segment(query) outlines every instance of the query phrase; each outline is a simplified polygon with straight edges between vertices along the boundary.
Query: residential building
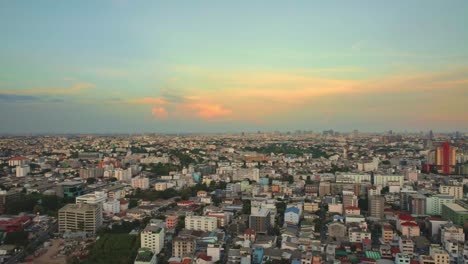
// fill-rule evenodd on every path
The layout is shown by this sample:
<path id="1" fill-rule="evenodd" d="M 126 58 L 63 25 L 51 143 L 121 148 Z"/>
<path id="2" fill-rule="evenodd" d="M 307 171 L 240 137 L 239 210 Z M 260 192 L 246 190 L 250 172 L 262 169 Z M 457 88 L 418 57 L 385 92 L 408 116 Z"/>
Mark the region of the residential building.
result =
<path id="1" fill-rule="evenodd" d="M 173 257 L 181 258 L 186 256 L 191 257 L 195 251 L 196 246 L 196 242 L 193 238 L 186 236 L 177 236 L 173 238 L 172 254 L 172 258 Z"/>
<path id="2" fill-rule="evenodd" d="M 401 253 L 409 255 L 413 255 L 414 251 L 414 244 L 413 240 L 407 237 L 400 236 L 398 242 L 399 249 Z"/>
<path id="3" fill-rule="evenodd" d="M 155 254 L 159 254 L 164 246 L 165 230 L 159 226 L 149 223 L 141 233 L 141 247 L 151 249 Z"/>
<path id="4" fill-rule="evenodd" d="M 442 207 L 442 216 L 443 218 L 451 220 L 454 224 L 462 226 L 463 225 L 467 222 L 468 222 L 468 210 L 461 206 L 457 204 L 453 203 L 449 204 L 443 204 Z"/>
<path id="5" fill-rule="evenodd" d="M 393 227 L 391 225 L 387 224 L 386 224 L 382 226 L 382 240 L 386 243 L 391 243 L 389 242 L 393 241 L 394 233 Z"/>
<path id="6" fill-rule="evenodd" d="M 439 188 L 439 192 L 442 194 L 449 195 L 447 196 L 452 196 L 456 199 L 462 199 L 463 197 L 463 186 L 449 185 L 441 185 Z"/>
<path id="7" fill-rule="evenodd" d="M 417 193 L 418 194 L 413 194 L 409 196 L 409 210 L 411 214 L 418 215 L 425 215 L 426 213 L 426 198 L 424 195 Z"/>
<path id="8" fill-rule="evenodd" d="M 368 200 L 369 201 L 369 205 L 368 207 L 369 211 L 369 215 L 370 217 L 381 218 L 379 219 L 383 218 L 384 214 L 385 199 L 384 196 L 380 195 L 373 195 L 375 196 L 370 196 Z"/>
<path id="9" fill-rule="evenodd" d="M 454 203 L 455 201 L 454 197 L 452 196 L 440 194 L 438 195 L 434 195 L 426 198 L 426 213 L 430 215 L 441 215 L 442 213 L 442 205 L 445 204 Z"/>
<path id="10" fill-rule="evenodd" d="M 166 228 L 171 229 L 176 227 L 178 223 L 178 216 L 176 215 L 167 215 L 166 218 Z"/>
<path id="11" fill-rule="evenodd" d="M 217 218 L 215 217 L 205 216 L 201 216 L 187 215 L 185 218 L 185 228 L 189 230 L 210 231 L 214 231 L 217 227 Z"/>
<path id="12" fill-rule="evenodd" d="M 30 166 L 26 164 L 27 165 L 22 165 L 16 166 L 16 177 L 23 177 L 27 176 L 30 172 Z"/>
<path id="13" fill-rule="evenodd" d="M 269 209 L 261 208 L 252 208 L 252 211 L 250 216 L 249 217 L 249 227 L 255 230 L 257 233 L 264 234 L 268 233 L 270 231 L 271 223 L 270 215 L 270 211 Z"/>
<path id="14" fill-rule="evenodd" d="M 368 230 L 360 228 L 361 227 L 353 227 L 348 230 L 349 243 L 350 242 L 356 242 L 361 243 L 366 239 L 371 239 L 371 234 Z"/>
<path id="15" fill-rule="evenodd" d="M 131 179 L 131 184 L 132 188 L 136 189 L 138 188 L 142 190 L 146 190 L 149 189 L 149 179 L 146 177 L 138 176 Z"/>
<path id="16" fill-rule="evenodd" d="M 112 200 L 107 201 L 103 203 L 103 210 L 105 213 L 109 213 L 114 214 L 120 213 L 120 204 L 119 200 L 112 199 Z"/>
<path id="17" fill-rule="evenodd" d="M 399 184 L 399 186 L 403 186 L 404 180 L 404 176 L 402 175 L 374 175 L 374 185 L 388 186 L 388 182 L 398 182 Z"/>
<path id="18" fill-rule="evenodd" d="M 297 225 L 299 224 L 300 216 L 300 209 L 296 207 L 287 207 L 284 214 L 284 222 L 288 224 Z"/>

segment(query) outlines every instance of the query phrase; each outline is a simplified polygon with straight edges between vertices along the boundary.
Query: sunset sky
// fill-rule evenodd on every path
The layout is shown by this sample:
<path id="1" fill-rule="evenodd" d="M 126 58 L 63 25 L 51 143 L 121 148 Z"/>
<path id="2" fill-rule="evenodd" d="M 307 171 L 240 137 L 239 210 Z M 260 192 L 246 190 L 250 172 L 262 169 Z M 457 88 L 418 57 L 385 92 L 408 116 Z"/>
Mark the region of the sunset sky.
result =
<path id="1" fill-rule="evenodd" d="M 0 1 L 0 133 L 64 133 L 215 132 L 321 130 L 326 129 L 372 131 L 417 131 L 431 129 L 435 131 L 468 131 L 468 1 L 343 1 L 127 1 L 123 0 L 103 1 L 25 1 Z"/>

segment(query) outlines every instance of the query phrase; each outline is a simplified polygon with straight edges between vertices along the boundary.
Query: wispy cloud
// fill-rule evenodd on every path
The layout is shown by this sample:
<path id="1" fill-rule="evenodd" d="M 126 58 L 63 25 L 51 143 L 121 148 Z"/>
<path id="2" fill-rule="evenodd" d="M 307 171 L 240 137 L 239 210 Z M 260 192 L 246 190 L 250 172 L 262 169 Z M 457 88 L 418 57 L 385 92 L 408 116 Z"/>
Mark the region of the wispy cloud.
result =
<path id="1" fill-rule="evenodd" d="M 6 94 L 0 93 L 0 101 L 3 102 L 27 102 L 38 101 L 41 99 L 38 97 L 29 95 L 11 94 Z"/>
<path id="2" fill-rule="evenodd" d="M 60 96 L 67 95 L 75 95 L 83 93 L 95 87 L 94 83 L 80 82 L 72 85 L 68 87 L 62 88 L 38 88 L 32 89 L 14 90 L 10 90 L 2 91 L 2 93 L 7 94 L 31 95 L 62 95 Z"/>

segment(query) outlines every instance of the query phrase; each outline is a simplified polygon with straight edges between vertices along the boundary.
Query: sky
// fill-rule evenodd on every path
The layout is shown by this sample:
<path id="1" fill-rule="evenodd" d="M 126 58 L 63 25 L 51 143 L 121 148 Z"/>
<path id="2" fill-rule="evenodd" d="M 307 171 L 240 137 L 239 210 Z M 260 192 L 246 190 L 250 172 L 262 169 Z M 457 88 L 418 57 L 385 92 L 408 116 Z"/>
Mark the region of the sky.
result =
<path id="1" fill-rule="evenodd" d="M 145 132 L 168 133 L 282 131 L 334 129 L 340 131 L 383 131 L 391 129 L 395 131 L 468 131 L 468 0 L 361 1 L 202 1 L 132 1 L 128 0 L 36 1 L 0 1 L 0 133 L 138 133 Z"/>

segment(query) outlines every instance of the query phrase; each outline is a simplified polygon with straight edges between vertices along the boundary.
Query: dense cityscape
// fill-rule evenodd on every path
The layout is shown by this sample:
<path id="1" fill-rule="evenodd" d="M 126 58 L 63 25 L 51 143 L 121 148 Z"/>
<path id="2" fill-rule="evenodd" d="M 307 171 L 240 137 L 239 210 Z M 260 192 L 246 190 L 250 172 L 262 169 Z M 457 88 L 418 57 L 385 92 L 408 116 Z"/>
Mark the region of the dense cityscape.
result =
<path id="1" fill-rule="evenodd" d="M 0 256 L 3 263 L 168 263 L 172 264 L 207 263 L 281 263 L 304 264 L 333 263 L 409 263 L 468 264 L 468 245 L 465 241 L 468 233 L 468 135 L 461 133 L 435 133 L 431 131 L 411 134 L 395 133 L 360 133 L 357 129 L 347 134 L 327 130 L 320 133 L 306 131 L 263 133 L 170 135 L 156 134 L 128 135 L 63 135 L 7 136 L 0 138 L 0 202 L 2 241 Z"/>
<path id="2" fill-rule="evenodd" d="M 0 0 L 0 264 L 468 264 L 468 0 L 292 0 L 228 0 Z"/>

